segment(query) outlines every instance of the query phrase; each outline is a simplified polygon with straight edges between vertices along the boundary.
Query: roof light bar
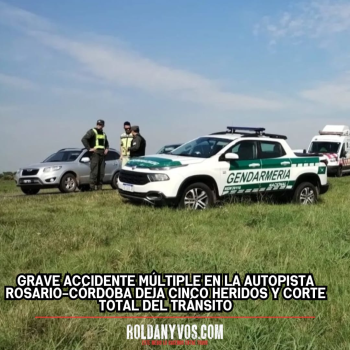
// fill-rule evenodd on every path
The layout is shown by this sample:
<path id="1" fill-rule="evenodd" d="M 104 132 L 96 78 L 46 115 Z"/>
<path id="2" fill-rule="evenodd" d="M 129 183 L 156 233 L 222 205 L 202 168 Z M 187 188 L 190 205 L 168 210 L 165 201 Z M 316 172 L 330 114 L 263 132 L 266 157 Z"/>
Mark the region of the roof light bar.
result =
<path id="1" fill-rule="evenodd" d="M 257 133 L 265 131 L 265 128 L 259 127 L 245 127 L 231 126 L 227 126 L 227 129 L 234 133 L 238 130 L 245 131 L 255 131 Z"/>
<path id="2" fill-rule="evenodd" d="M 234 134 L 238 134 L 242 136 L 240 137 L 252 137 L 257 136 L 281 139 L 287 140 L 287 136 L 275 134 L 265 133 L 265 128 L 257 127 L 243 127 L 227 126 L 227 131 L 224 131 L 211 133 L 211 135 L 217 135 Z M 248 131 L 253 131 L 256 133 L 248 132 L 242 132 L 239 130 Z"/>
<path id="3" fill-rule="evenodd" d="M 319 134 L 322 135 L 334 135 L 343 136 L 349 134 L 347 133 L 342 132 L 344 131 L 339 132 L 325 131 L 319 131 Z"/>

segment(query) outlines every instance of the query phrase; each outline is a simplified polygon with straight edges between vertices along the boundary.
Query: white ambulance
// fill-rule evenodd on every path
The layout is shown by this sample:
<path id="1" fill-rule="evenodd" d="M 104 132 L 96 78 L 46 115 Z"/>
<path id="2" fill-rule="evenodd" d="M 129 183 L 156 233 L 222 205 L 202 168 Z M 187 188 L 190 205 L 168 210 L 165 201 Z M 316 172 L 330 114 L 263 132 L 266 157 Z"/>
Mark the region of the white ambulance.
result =
<path id="1" fill-rule="evenodd" d="M 343 173 L 350 173 L 350 131 L 349 126 L 343 125 L 326 125 L 323 130 L 319 131 L 319 135 L 315 136 L 311 141 L 308 151 L 310 153 L 319 153 L 324 155 L 328 158 L 327 173 L 331 175 L 335 175 L 341 177 Z"/>

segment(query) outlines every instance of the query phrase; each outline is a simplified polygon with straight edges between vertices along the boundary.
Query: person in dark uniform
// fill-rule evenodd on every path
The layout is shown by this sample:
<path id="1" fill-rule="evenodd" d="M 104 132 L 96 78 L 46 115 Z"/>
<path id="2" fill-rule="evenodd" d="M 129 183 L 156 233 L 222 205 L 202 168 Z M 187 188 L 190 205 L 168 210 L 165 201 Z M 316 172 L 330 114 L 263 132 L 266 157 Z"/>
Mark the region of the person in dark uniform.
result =
<path id="1" fill-rule="evenodd" d="M 90 190 L 102 190 L 103 180 L 105 173 L 105 156 L 108 152 L 109 147 L 109 143 L 106 135 L 103 130 L 105 123 L 103 120 L 98 120 L 95 128 L 89 130 L 81 140 L 85 148 L 92 152 L 90 159 L 90 166 L 91 170 L 90 175 Z"/>
<path id="2" fill-rule="evenodd" d="M 145 156 L 146 142 L 146 140 L 140 135 L 140 131 L 138 126 L 133 126 L 132 125 L 131 130 L 133 136 L 133 140 L 131 146 L 132 147 L 129 147 L 130 154 L 130 158 Z"/>

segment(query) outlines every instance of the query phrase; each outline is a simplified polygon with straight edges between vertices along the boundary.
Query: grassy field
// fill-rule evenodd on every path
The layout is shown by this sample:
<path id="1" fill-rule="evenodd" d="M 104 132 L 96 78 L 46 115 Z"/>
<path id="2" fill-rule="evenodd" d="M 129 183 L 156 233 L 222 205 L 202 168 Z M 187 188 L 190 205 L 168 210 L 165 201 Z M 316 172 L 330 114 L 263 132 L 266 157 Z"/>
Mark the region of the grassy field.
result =
<path id="1" fill-rule="evenodd" d="M 35 316 L 99 316 L 98 306 L 95 301 L 72 301 L 64 299 L 60 301 L 4 301 L 3 288 L 0 309 L 0 349 L 146 349 L 139 340 L 126 340 L 126 324 L 177 323 L 193 324 L 212 323 L 224 323 L 224 340 L 208 340 L 207 349 L 264 349 L 268 350 L 297 349 L 350 349 L 350 228 L 349 224 L 350 176 L 337 179 L 330 179 L 331 189 L 316 206 L 276 205 L 263 203 L 243 204 L 232 204 L 202 212 L 189 212 L 132 205 L 123 202 L 116 191 L 108 190 L 97 193 L 78 193 L 70 195 L 51 195 L 23 196 L 10 181 L 0 182 L 0 272 L 1 286 L 14 285 L 18 273 L 56 272 L 63 273 L 150 273 L 153 269 L 165 273 L 177 272 L 230 273 L 286 273 L 313 273 L 317 285 L 328 285 L 328 301 L 291 301 L 281 300 L 237 301 L 230 316 L 315 316 L 315 319 L 267 319 L 177 320 L 69 319 L 35 319 Z"/>

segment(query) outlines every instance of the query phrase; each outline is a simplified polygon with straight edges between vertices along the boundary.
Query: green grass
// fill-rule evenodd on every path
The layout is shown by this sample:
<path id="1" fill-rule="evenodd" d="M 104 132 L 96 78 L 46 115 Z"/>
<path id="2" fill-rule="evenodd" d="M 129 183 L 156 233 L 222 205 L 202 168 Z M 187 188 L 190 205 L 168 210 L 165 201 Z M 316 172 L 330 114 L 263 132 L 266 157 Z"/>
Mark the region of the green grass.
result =
<path id="1" fill-rule="evenodd" d="M 76 315 L 99 316 L 98 307 L 96 301 L 3 301 L 3 287 L 0 308 L 0 349 L 141 349 L 141 340 L 126 340 L 126 324 L 174 323 L 199 324 L 206 323 L 224 323 L 224 340 L 209 340 L 208 349 L 280 349 L 350 349 L 350 281 L 349 276 L 350 258 L 349 193 L 350 176 L 338 179 L 330 179 L 332 187 L 317 205 L 304 207 L 295 205 L 276 205 L 263 203 L 243 204 L 232 204 L 202 212 L 189 212 L 132 205 L 123 202 L 116 191 L 108 190 L 97 193 L 80 193 L 69 195 L 9 196 L 20 193 L 10 181 L 0 181 L 0 191 L 5 192 L 0 200 L 0 272 L 1 286 L 14 285 L 18 273 L 56 272 L 63 273 L 150 273 L 154 269 L 160 272 L 227 273 L 231 275 L 237 271 L 242 277 L 246 273 L 313 273 L 317 285 L 328 285 L 328 301 L 260 301 L 236 301 L 231 316 L 315 316 L 315 319 L 274 319 L 172 320 L 72 319 L 35 319 L 35 316 Z"/>

